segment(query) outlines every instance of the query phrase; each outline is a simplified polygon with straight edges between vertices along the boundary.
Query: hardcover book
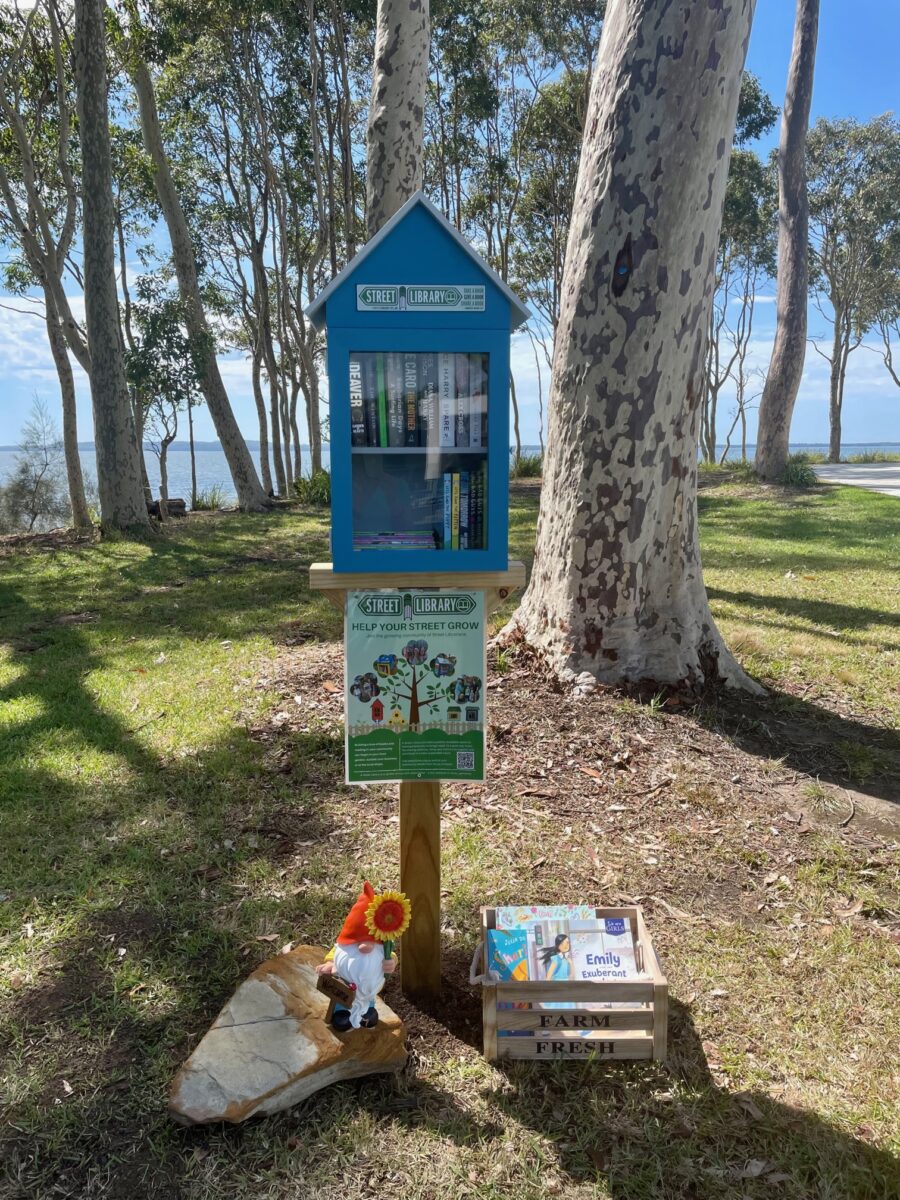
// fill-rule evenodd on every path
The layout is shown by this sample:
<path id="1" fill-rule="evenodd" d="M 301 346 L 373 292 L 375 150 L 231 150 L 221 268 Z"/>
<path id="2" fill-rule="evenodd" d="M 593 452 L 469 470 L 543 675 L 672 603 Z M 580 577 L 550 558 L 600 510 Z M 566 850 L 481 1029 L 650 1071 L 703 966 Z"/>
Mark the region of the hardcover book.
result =
<path id="1" fill-rule="evenodd" d="M 419 407 L 419 445 L 429 447 L 436 447 L 439 443 L 439 412 L 437 355 L 433 353 L 425 353 L 420 356 L 420 376 L 418 385 Z"/>
<path id="2" fill-rule="evenodd" d="M 455 417 L 455 444 L 459 447 L 466 447 L 470 445 L 469 438 L 470 416 L 470 384 L 469 355 L 464 353 L 456 353 L 455 359 L 456 410 Z"/>
<path id="3" fill-rule="evenodd" d="M 443 448 L 455 446 L 455 372 L 454 355 L 450 353 L 439 353 L 438 358 L 439 413 L 440 427 L 439 445 Z"/>
<path id="4" fill-rule="evenodd" d="M 417 355 L 413 353 L 404 353 L 403 358 L 403 384 L 405 425 L 404 430 L 404 445 L 414 447 L 419 445 L 418 402 L 418 382 Z"/>
<path id="5" fill-rule="evenodd" d="M 364 401 L 363 364 L 359 354 L 351 354 L 349 361 L 349 380 L 351 435 L 351 445 L 356 446 L 366 445 L 365 408 Z"/>

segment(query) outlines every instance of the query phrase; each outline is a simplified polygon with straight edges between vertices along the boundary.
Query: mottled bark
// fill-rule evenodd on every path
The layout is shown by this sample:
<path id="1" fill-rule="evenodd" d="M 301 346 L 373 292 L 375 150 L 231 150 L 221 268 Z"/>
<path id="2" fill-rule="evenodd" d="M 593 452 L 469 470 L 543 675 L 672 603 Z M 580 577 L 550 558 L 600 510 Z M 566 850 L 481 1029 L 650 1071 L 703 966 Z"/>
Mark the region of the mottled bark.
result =
<path id="1" fill-rule="evenodd" d="M 802 376 L 806 347 L 808 291 L 808 222 L 809 216 L 806 167 L 806 138 L 812 96 L 820 0 L 797 0 L 793 45 L 782 119 L 778 157 L 779 197 L 779 222 L 776 330 L 772 354 L 760 405 L 755 468 L 762 479 L 777 480 L 787 467 L 791 419 Z"/>
<path id="2" fill-rule="evenodd" d="M 136 56 L 132 62 L 132 78 L 138 100 L 144 145 L 152 164 L 156 190 L 171 242 L 173 259 L 181 296 L 185 302 L 185 320 L 189 333 L 201 344 L 212 340 L 201 297 L 196 260 L 188 226 L 164 149 L 152 81 L 145 63 Z M 213 350 L 203 356 L 203 367 L 199 383 L 226 458 L 241 509 L 245 511 L 261 511 L 269 505 L 251 456 L 233 413 Z"/>
<path id="3" fill-rule="evenodd" d="M 49 344 L 60 384 L 64 454 L 66 466 L 68 488 L 73 522 L 76 529 L 90 529 L 92 525 L 84 490 L 83 477 L 78 446 L 77 413 L 74 377 L 68 355 L 65 337 L 54 307 L 51 289 L 44 287 L 45 317 Z"/>
<path id="4" fill-rule="evenodd" d="M 668 5 L 649 0 L 616 0 L 608 8 L 591 93 L 569 236 L 560 319 L 554 356 L 548 439 L 533 572 L 525 597 L 504 636 L 523 638 L 539 650 L 557 676 L 587 691 L 599 681 L 646 680 L 694 685 L 720 680 L 757 690 L 729 654 L 711 617 L 700 566 L 696 498 L 698 421 L 704 390 L 704 366 L 724 194 L 740 84 L 754 0 Z"/>
<path id="5" fill-rule="evenodd" d="M 430 43 L 429 0 L 378 0 L 373 81 L 367 127 L 367 229 L 369 238 L 421 187 L 423 168 L 423 126 Z"/>
<path id="6" fill-rule="evenodd" d="M 252 379 L 253 393 L 257 414 L 259 430 L 259 449 L 262 483 L 267 495 L 271 495 L 273 491 L 273 486 L 269 458 L 268 424 L 261 384 L 261 364 L 259 352 L 254 348 L 252 358 Z"/>
<path id="7" fill-rule="evenodd" d="M 85 305 L 101 522 L 103 530 L 149 529 L 149 520 L 141 483 L 140 451 L 128 394 L 120 328 L 114 257 L 115 214 L 112 191 L 107 98 L 106 41 L 103 0 L 76 0 L 74 53 L 82 165 L 82 203 Z"/>

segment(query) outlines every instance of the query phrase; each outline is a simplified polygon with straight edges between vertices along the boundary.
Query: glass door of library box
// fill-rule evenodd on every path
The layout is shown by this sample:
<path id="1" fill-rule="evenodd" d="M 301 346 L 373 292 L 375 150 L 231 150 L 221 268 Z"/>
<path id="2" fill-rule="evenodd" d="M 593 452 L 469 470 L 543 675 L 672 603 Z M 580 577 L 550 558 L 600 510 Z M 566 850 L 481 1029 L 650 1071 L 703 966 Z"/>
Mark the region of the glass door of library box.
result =
<path id="1" fill-rule="evenodd" d="M 370 331 L 341 331 L 347 338 L 339 353 L 333 346 L 329 354 L 333 487 L 333 559 L 336 570 L 409 571 L 505 569 L 507 564 L 506 507 L 508 491 L 508 349 L 486 346 L 492 339 L 417 331 L 413 344 L 403 345 L 394 331 L 383 331 L 380 340 Z"/>

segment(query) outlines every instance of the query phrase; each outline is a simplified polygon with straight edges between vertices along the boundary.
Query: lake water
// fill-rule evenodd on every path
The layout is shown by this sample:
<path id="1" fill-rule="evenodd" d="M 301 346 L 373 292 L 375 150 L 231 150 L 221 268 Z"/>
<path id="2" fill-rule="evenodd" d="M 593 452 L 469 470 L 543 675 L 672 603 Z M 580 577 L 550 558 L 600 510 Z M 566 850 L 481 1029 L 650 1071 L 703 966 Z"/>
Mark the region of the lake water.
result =
<path id="1" fill-rule="evenodd" d="M 224 489 L 227 502 L 233 502 L 234 496 L 226 460 L 221 450 L 204 450 L 196 451 L 196 461 L 198 489 L 202 491 L 218 485 Z M 171 449 L 168 456 L 169 496 L 182 497 L 189 501 L 191 492 L 190 479 L 190 456 L 187 450 Z M 900 443 L 868 443 L 843 446 L 846 455 L 878 450 L 895 453 L 900 452 Z M 154 494 L 158 494 L 159 475 L 157 459 L 149 450 L 146 454 L 147 468 Z M 94 450 L 81 450 L 82 468 L 88 478 L 96 479 L 96 463 Z M 0 450 L 0 484 L 14 467 L 15 451 Z M 827 453 L 827 444 L 798 444 L 791 447 L 792 451 L 816 451 Z M 331 463 L 327 445 L 323 450 L 323 464 L 327 469 Z M 303 455 L 306 473 L 309 469 L 309 448 L 303 447 Z M 525 446 L 522 453 L 539 454 L 539 446 Z M 728 459 L 737 460 L 740 456 L 739 448 L 732 448 Z M 258 450 L 250 450 L 258 469 L 259 465 Z M 751 445 L 748 450 L 751 460 L 756 447 Z"/>

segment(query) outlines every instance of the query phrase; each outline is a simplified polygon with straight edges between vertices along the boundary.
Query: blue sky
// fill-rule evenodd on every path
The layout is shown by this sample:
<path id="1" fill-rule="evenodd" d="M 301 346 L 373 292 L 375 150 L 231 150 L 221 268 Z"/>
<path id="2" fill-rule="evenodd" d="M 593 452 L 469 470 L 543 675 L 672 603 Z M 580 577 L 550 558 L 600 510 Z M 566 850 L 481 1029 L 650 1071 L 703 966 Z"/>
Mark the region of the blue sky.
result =
<path id="1" fill-rule="evenodd" d="M 822 0 L 812 117 L 853 115 L 861 121 L 897 107 L 900 96 L 896 58 L 900 37 L 900 2 L 896 0 Z M 0 294 L 0 444 L 13 444 L 37 392 L 54 412 L 58 407 L 58 387 L 42 321 L 27 313 L 10 311 L 9 304 L 21 311 L 23 304 Z M 875 351 L 861 347 L 850 358 L 844 404 L 844 442 L 900 442 L 900 395 Z M 794 8 L 793 0 L 758 0 L 747 63 L 777 104 L 782 101 L 793 30 Z M 809 347 L 791 435 L 794 442 L 826 442 L 828 435 L 827 402 L 828 364 Z M 532 348 L 526 337 L 514 341 L 513 362 L 521 408 L 523 441 L 527 444 L 537 443 L 538 388 Z M 256 421 L 247 366 L 237 355 L 222 360 L 223 373 L 239 422 L 247 437 L 256 437 Z M 764 368 L 768 361 L 774 327 L 774 302 L 770 295 L 759 306 L 751 355 L 753 363 Z M 77 365 L 80 439 L 92 440 L 89 391 Z M 211 440 L 216 437 L 209 416 L 202 408 L 197 414 L 196 437 Z M 809 327 L 811 336 L 828 335 L 827 322 L 811 307 Z M 777 126 L 758 148 L 765 153 L 777 144 Z M 726 397 L 721 420 L 727 429 L 730 404 Z M 545 405 L 548 380 L 544 367 L 543 382 Z M 72 306 L 81 312 L 81 297 Z M 756 419 L 751 418 L 751 442 Z"/>

